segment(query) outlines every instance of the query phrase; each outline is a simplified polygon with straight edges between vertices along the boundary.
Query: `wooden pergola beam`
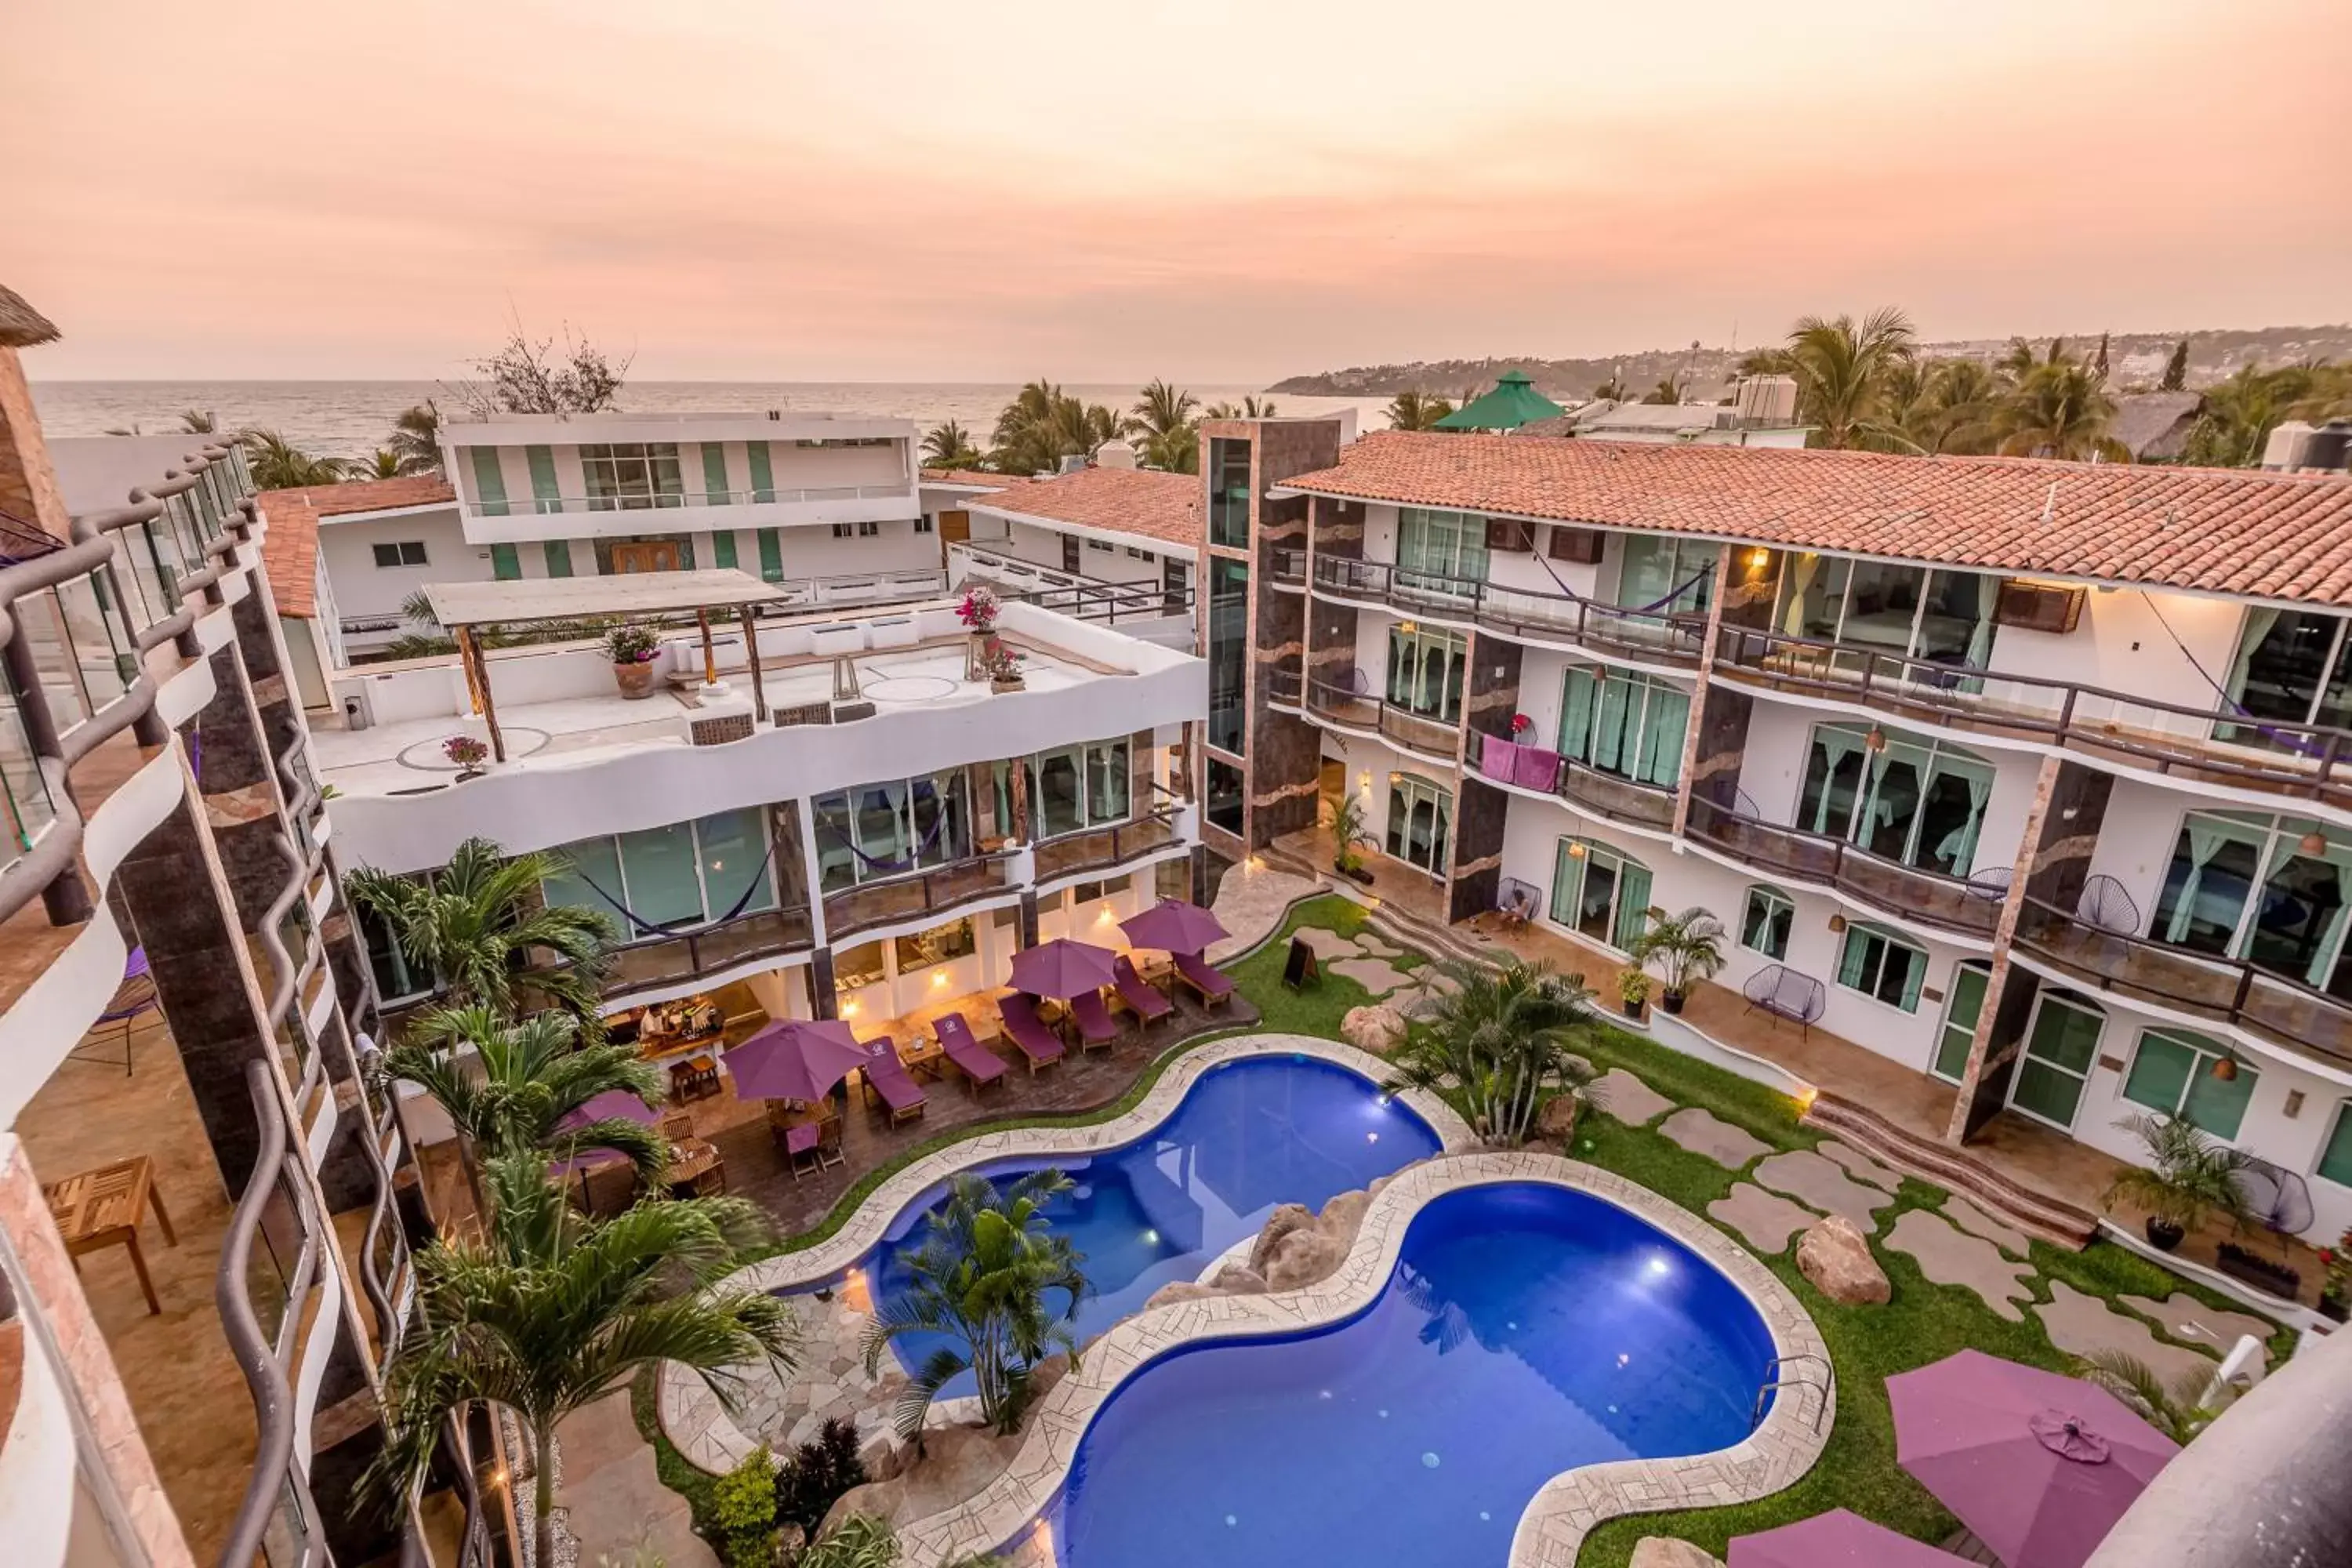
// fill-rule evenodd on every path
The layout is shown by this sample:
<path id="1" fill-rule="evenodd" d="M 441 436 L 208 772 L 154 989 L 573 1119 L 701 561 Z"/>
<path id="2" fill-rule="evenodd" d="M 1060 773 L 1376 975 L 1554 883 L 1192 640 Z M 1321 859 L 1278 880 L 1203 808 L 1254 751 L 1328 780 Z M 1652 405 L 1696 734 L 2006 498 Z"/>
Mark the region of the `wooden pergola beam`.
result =
<path id="1" fill-rule="evenodd" d="M 763 679 L 751 605 L 744 604 L 738 606 L 738 614 L 744 636 L 755 707 L 755 724 L 764 724 L 768 719 L 768 710 L 765 702 Z"/>

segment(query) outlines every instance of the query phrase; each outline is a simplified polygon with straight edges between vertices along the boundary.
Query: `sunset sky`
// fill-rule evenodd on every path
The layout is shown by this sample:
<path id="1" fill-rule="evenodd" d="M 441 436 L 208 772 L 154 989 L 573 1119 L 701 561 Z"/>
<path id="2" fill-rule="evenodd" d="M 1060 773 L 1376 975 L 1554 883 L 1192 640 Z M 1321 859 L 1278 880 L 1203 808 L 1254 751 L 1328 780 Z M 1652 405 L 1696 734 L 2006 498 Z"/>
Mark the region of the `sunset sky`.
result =
<path id="1" fill-rule="evenodd" d="M 437 377 L 498 338 L 510 315 L 635 350 L 640 378 L 1251 381 L 1343 364 L 1461 355 L 1594 353 L 1779 336 L 1796 314 L 1904 304 L 1929 338 L 2339 321 L 2352 317 L 2352 39 L 2344 0 L 1830 0 L 1328 5 L 1308 0 L 936 5 L 907 0 L 410 0 L 392 7 L 334 0 L 12 0 L 0 42 L 0 276 L 59 323 L 67 339 L 31 363 L 36 377 Z"/>

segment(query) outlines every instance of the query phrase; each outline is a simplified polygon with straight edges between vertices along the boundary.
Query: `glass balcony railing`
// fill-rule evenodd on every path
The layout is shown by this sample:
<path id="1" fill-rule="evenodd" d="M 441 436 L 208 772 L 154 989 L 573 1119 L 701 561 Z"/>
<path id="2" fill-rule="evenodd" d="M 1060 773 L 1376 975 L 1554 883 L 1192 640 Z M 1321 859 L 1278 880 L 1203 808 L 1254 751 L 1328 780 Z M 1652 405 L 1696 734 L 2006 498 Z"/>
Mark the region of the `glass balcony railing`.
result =
<path id="1" fill-rule="evenodd" d="M 1567 757 L 1549 749 L 1521 745 L 1484 734 L 1471 737 L 1470 763 L 1480 775 L 1498 784 L 1559 796 L 1582 810 L 1611 820 L 1659 830 L 1672 828 L 1676 793 L 1672 785 L 1653 784 L 1601 770 L 1580 759 Z"/>
<path id="2" fill-rule="evenodd" d="M 1896 918 L 1989 940 L 1999 923 L 2003 889 L 1879 857 L 1843 838 L 1765 821 L 1696 795 L 1690 799 L 1685 835 L 1768 875 L 1847 893 Z"/>
<path id="3" fill-rule="evenodd" d="M 1313 563 L 1313 586 L 1319 594 L 1360 602 L 1382 604 L 1398 610 L 1438 619 L 1468 622 L 1509 638 L 1572 643 L 1677 666 L 1696 666 L 1706 645 L 1707 616 L 1703 613 L 1629 609 L 1572 595 L 1503 587 L 1486 581 L 1402 568 L 1390 563 L 1337 558 L 1318 554 Z"/>
<path id="4" fill-rule="evenodd" d="M 30 848 L 37 837 L 55 820 L 56 814 L 38 758 L 27 734 L 24 718 L 13 698 L 0 709 L 0 830 L 5 830 L 8 842 L 0 857 L 0 864 Z"/>
<path id="5" fill-rule="evenodd" d="M 1306 682 L 1306 710 L 1329 722 L 1348 728 L 1370 731 L 1405 749 L 1433 758 L 1453 759 L 1457 752 L 1460 736 L 1460 721 L 1429 715 L 1332 682 L 1309 678 Z"/>

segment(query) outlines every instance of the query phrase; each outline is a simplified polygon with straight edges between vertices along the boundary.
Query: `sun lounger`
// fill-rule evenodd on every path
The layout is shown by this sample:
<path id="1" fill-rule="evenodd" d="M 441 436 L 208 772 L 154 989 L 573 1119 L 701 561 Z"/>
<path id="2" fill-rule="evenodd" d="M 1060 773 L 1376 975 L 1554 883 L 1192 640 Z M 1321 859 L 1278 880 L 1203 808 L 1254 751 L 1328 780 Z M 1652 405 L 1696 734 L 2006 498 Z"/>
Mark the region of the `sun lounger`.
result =
<path id="1" fill-rule="evenodd" d="M 1038 1017 L 1034 998 L 1024 994 L 1015 993 L 999 1000 L 998 1005 L 1006 1035 L 1024 1055 L 1033 1077 L 1039 1067 L 1060 1060 L 1065 1049 L 1063 1043 Z"/>
<path id="2" fill-rule="evenodd" d="M 946 1057 L 966 1076 L 975 1094 L 987 1084 L 1000 1080 L 1006 1070 L 1004 1061 L 978 1042 L 961 1014 L 947 1013 L 935 1021 L 933 1029 Z"/>
<path id="3" fill-rule="evenodd" d="M 1082 1051 L 1111 1045 L 1120 1032 L 1099 991 L 1090 991 L 1070 999 L 1067 1004 L 1070 1015 L 1079 1032 Z"/>
<path id="4" fill-rule="evenodd" d="M 1122 1002 L 1145 1025 L 1172 1014 L 1174 1005 L 1155 988 L 1142 979 L 1129 958 L 1123 954 L 1114 962 L 1115 986 Z"/>
<path id="5" fill-rule="evenodd" d="M 922 1114 L 926 1094 L 910 1078 L 897 1055 L 894 1043 L 887 1038 L 873 1042 L 864 1071 L 867 1086 L 882 1098 L 888 1109 L 893 1123 Z"/>
<path id="6" fill-rule="evenodd" d="M 1172 954 L 1173 965 L 1177 975 L 1201 996 L 1203 1002 L 1213 1005 L 1228 1003 L 1234 989 L 1232 981 L 1220 971 L 1208 964 L 1201 954 Z"/>

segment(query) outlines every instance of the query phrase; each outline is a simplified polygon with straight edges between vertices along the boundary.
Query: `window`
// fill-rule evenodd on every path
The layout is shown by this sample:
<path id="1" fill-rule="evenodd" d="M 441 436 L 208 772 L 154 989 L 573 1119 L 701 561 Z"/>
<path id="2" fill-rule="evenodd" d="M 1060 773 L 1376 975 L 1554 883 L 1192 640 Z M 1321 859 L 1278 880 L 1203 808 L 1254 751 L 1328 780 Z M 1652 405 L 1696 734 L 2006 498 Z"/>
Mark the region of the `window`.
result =
<path id="1" fill-rule="evenodd" d="M 1838 980 L 1839 984 L 1908 1012 L 1916 1012 L 1927 961 L 1927 952 L 1893 933 L 1876 927 L 1854 922 L 1846 931 Z"/>
<path id="2" fill-rule="evenodd" d="M 935 533 L 936 524 L 936 518 L 929 514 L 925 514 L 913 520 L 913 531 L 918 535 L 929 535 Z"/>
<path id="3" fill-rule="evenodd" d="M 1393 772 L 1390 776 L 1390 800 L 1385 838 L 1386 852 L 1436 877 L 1446 874 L 1453 800 L 1450 791 L 1418 774 Z"/>
<path id="4" fill-rule="evenodd" d="M 877 537 L 880 531 L 879 522 L 875 521 L 860 521 L 856 525 L 856 531 L 858 537 Z"/>
<path id="5" fill-rule="evenodd" d="M 2123 1088 L 2124 1098 L 2158 1113 L 2179 1118 L 2222 1140 L 2235 1140 L 2260 1074 L 2222 1044 L 2187 1030 L 2153 1027 L 2143 1032 Z M 2216 1077 L 2214 1065 L 2224 1059 L 2234 1063 L 2231 1078 Z"/>
<path id="6" fill-rule="evenodd" d="M 1795 552 L 1785 556 L 1775 626 L 1784 634 L 1860 647 L 1860 655 L 1838 655 L 1836 667 L 1858 671 L 1870 650 L 1882 649 L 1961 667 L 1983 668 L 1989 656 L 2002 578 L 1992 574 L 1940 570 Z"/>
<path id="7" fill-rule="evenodd" d="M 2095 1058 L 2105 1016 L 2087 999 L 2067 991 L 2048 990 L 2041 994 L 2011 1089 L 2011 1106 L 2036 1118 L 2071 1130 Z"/>
<path id="8" fill-rule="evenodd" d="M 1975 1033 L 1989 990 L 1990 966 L 1981 961 L 1969 960 L 1956 965 L 1949 988 L 1945 1016 L 1931 1069 L 1935 1076 L 1958 1083 L 1964 1075 L 1973 1046 Z"/>
<path id="9" fill-rule="evenodd" d="M 2245 716 L 2285 724 L 2352 725 L 2352 647 L 2347 647 L 2346 617 L 2319 612 L 2249 608 L 2224 686 L 2231 700 Z M 2224 723 L 2216 727 L 2216 737 L 2252 746 L 2276 743 L 2278 737 L 2265 737 L 2255 725 Z"/>
<path id="10" fill-rule="evenodd" d="M 2340 1185 L 2352 1186 L 2352 1100 L 2339 1103 L 2336 1121 L 2315 1168 L 2317 1174 Z"/>
<path id="11" fill-rule="evenodd" d="M 712 534 L 714 566 L 723 569 L 735 569 L 738 565 L 737 542 L 733 531 L 720 530 Z"/>
<path id="12" fill-rule="evenodd" d="M 495 581 L 517 581 L 522 576 L 518 549 L 513 543 L 492 543 L 490 548 Z"/>
<path id="13" fill-rule="evenodd" d="M 1740 930 L 1740 945 L 1776 960 L 1785 960 L 1794 910 L 1792 900 L 1776 889 L 1760 886 L 1748 889 Z"/>
<path id="14" fill-rule="evenodd" d="M 406 953 L 393 938 L 389 930 L 371 910 L 353 902 L 352 908 L 380 996 L 387 1002 L 429 993 L 436 988 L 435 977 L 428 972 L 413 967 Z"/>
<path id="15" fill-rule="evenodd" d="M 1459 718 L 1465 672 L 1467 637 L 1462 633 L 1412 627 L 1411 623 L 1400 623 L 1391 627 L 1386 699 L 1391 704 L 1424 716 L 1453 721 Z"/>
<path id="16" fill-rule="evenodd" d="M 1247 546 L 1250 490 L 1251 445 L 1248 440 L 1219 437 L 1209 440 L 1209 540 L 1213 545 L 1240 548 Z"/>
<path id="17" fill-rule="evenodd" d="M 776 908 L 778 903 L 764 811 L 754 806 L 636 832 L 572 842 L 560 848 L 565 867 L 541 884 L 546 904 L 596 910 L 624 927 L 624 941 L 635 942 L 664 934 L 655 927 L 714 922 L 754 910 Z"/>
<path id="18" fill-rule="evenodd" d="M 632 510 L 684 505 L 683 485 L 677 443 L 626 443 L 583 446 L 581 449 L 583 473 L 591 510 Z"/>
<path id="19" fill-rule="evenodd" d="M 1488 560 L 1484 520 L 1457 512 L 1402 507 L 1399 514 L 1396 582 L 1398 586 L 1424 594 L 1448 597 L 1472 597 L 1486 578 Z"/>
<path id="20" fill-rule="evenodd" d="M 423 542 L 376 542 L 373 547 L 373 563 L 378 568 L 421 566 L 428 564 L 426 547 Z"/>
<path id="21" fill-rule="evenodd" d="M 1109 542 L 1087 538 L 1085 542 L 1086 548 L 1090 551 L 1109 553 L 1113 552 L 1116 547 Z"/>
<path id="22" fill-rule="evenodd" d="M 781 581 L 783 575 L 781 555 L 780 531 L 772 528 L 758 530 L 758 546 L 761 574 L 763 581 L 772 583 Z"/>
<path id="23" fill-rule="evenodd" d="M 747 458 L 751 486 L 751 500 L 758 504 L 773 503 L 777 498 L 773 481 L 770 444 L 762 441 L 746 442 Z"/>
<path id="24" fill-rule="evenodd" d="M 2186 813 L 2148 931 L 2155 939 L 2193 951 L 2232 958 L 2352 1001 L 2352 965 L 2342 963 L 2347 921 L 2352 920 L 2352 843 L 2340 844 L 2317 823 L 2305 819 L 2237 813 Z M 2305 852 L 2315 837 L 2324 847 L 2317 856 Z"/>
<path id="25" fill-rule="evenodd" d="M 835 986 L 837 994 L 883 982 L 887 978 L 882 942 L 871 940 L 835 956 Z"/>
<path id="26" fill-rule="evenodd" d="M 974 852 L 969 784 L 964 771 L 959 767 L 931 775 L 871 784 L 816 798 L 813 804 L 820 886 L 826 892 L 970 858 Z"/>
<path id="27" fill-rule="evenodd" d="M 1937 742 L 1883 732 L 1880 750 L 1870 751 L 1868 732 L 1854 725 L 1827 724 L 1814 729 L 1800 798 L 1797 826 L 1848 840 L 1884 858 L 1962 879 L 1974 869 L 1977 841 L 1994 778 L 1992 764 L 1973 753 Z"/>
<path id="28" fill-rule="evenodd" d="M 1667 680 L 1645 675 L 1573 666 L 1565 675 L 1559 748 L 1562 754 L 1585 762 L 1597 770 L 1646 784 L 1673 786 L 1680 776 L 1690 702 L 1689 693 Z"/>
<path id="29" fill-rule="evenodd" d="M 1207 736 L 1209 745 L 1236 755 L 1243 751 L 1244 730 L 1244 688 L 1247 653 L 1249 570 L 1244 563 L 1219 558 L 1210 562 L 1209 667 L 1210 689 Z"/>
<path id="30" fill-rule="evenodd" d="M 1704 612 L 1709 607 L 1721 546 L 1671 535 L 1627 534 L 1622 547 L 1616 602 L 1620 606 L 1662 614 Z"/>
<path id="31" fill-rule="evenodd" d="M 844 522 L 836 522 L 830 525 L 831 537 L 837 539 L 853 537 L 854 531 L 851 524 Z"/>
<path id="32" fill-rule="evenodd" d="M 1118 878 L 1104 880 L 1075 883 L 1071 889 L 1070 900 L 1073 907 L 1094 903 L 1125 891 L 1129 884 L 1130 878 Z"/>
<path id="33" fill-rule="evenodd" d="M 1018 760 L 1026 780 L 1033 838 L 1050 838 L 1126 820 L 1130 809 L 1129 740 L 1123 736 L 1116 740 L 1069 746 Z M 997 820 L 1010 824 L 1013 819 L 1010 783 L 1012 762 L 1000 761 L 994 764 Z"/>
<path id="34" fill-rule="evenodd" d="M 902 975 L 971 955 L 977 951 L 973 921 L 967 916 L 929 930 L 893 939 L 898 973 Z"/>
<path id="35" fill-rule="evenodd" d="M 702 443 L 699 447 L 703 472 L 704 487 L 703 504 L 715 506 L 728 504 L 732 500 L 723 445 L 717 443 Z"/>
<path id="36" fill-rule="evenodd" d="M 1643 865 L 1597 841 L 1563 837 L 1557 847 L 1550 911 L 1550 920 L 1603 947 L 1629 950 L 1645 931 L 1651 894 L 1651 873 Z"/>
<path id="37" fill-rule="evenodd" d="M 1244 795 L 1242 773 L 1239 768 L 1214 757 L 1206 759 L 1205 813 L 1209 824 L 1237 837 L 1243 832 L 1244 821 Z"/>
<path id="38" fill-rule="evenodd" d="M 541 542 L 547 576 L 551 578 L 564 578 L 573 575 L 569 541 L 551 540 Z"/>
<path id="39" fill-rule="evenodd" d="M 505 516 L 509 514 L 509 507 L 499 448 L 494 447 L 472 447 L 469 451 L 476 484 L 478 507 L 484 516 Z"/>
<path id="40" fill-rule="evenodd" d="M 1134 547 L 1124 547 L 1126 556 L 1129 558 L 1148 563 L 1154 562 L 1157 558 L 1153 552 Z"/>
<path id="41" fill-rule="evenodd" d="M 545 446 L 529 446 L 524 448 L 534 498 L 534 512 L 541 515 L 558 514 L 562 509 L 555 468 L 551 448 Z"/>

